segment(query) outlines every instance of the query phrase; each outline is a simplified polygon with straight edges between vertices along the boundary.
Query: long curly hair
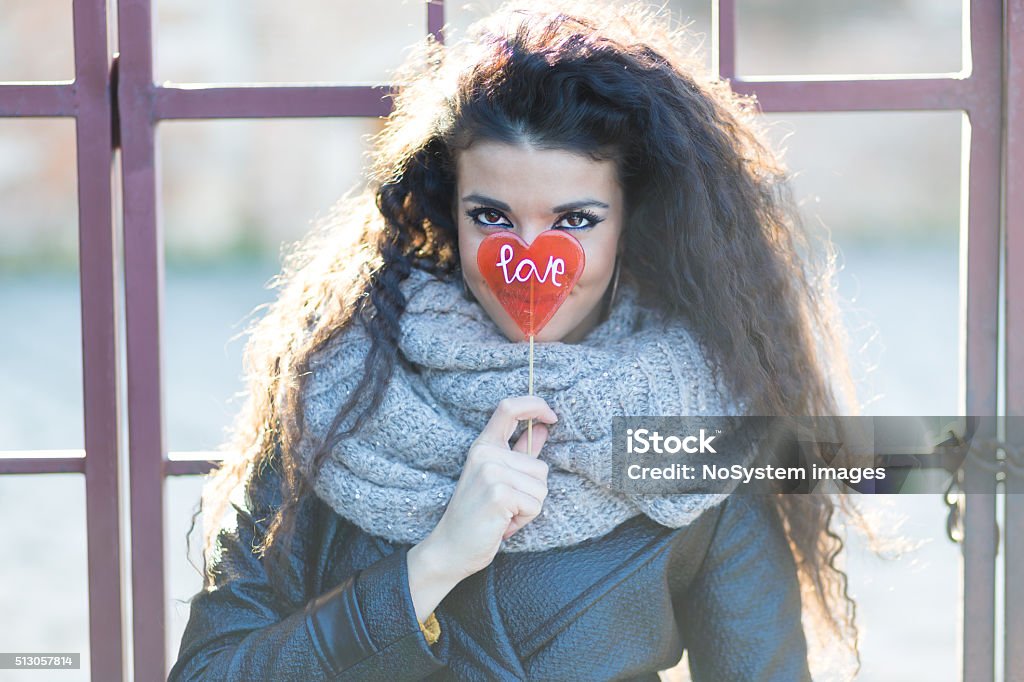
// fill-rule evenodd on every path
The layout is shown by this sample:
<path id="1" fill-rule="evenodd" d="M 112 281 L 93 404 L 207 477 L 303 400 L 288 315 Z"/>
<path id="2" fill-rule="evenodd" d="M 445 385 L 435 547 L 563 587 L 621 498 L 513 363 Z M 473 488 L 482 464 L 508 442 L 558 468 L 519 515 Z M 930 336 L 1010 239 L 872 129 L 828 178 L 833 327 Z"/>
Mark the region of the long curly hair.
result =
<path id="1" fill-rule="evenodd" d="M 466 38 L 448 47 L 429 38 L 415 47 L 394 77 L 394 109 L 372 141 L 372 165 L 365 188 L 346 193 L 320 225 L 288 250 L 272 286 L 281 290 L 261 318 L 250 325 L 243 359 L 248 385 L 247 399 L 222 447 L 224 462 L 211 474 L 203 493 L 205 556 L 212 556 L 222 516 L 230 511 L 229 499 L 249 470 L 279 456 L 283 483 L 281 500 L 260 548 L 272 576 L 283 569 L 298 507 L 312 491 L 310 481 L 337 440 L 357 431 L 379 405 L 396 362 L 399 324 L 406 302 L 398 286 L 415 267 L 446 277 L 460 274 L 454 200 L 456 154 L 480 139 L 520 142 L 614 159 L 626 198 L 624 267 L 648 299 L 691 320 L 737 395 L 742 395 L 752 415 L 855 415 L 857 408 L 834 292 L 835 253 L 828 241 L 804 230 L 791 196 L 788 172 L 764 139 L 754 98 L 733 93 L 728 83 L 706 72 L 687 29 L 662 10 L 642 5 L 544 3 L 542 7 L 510 3 L 473 26 Z M 856 608 L 838 560 L 845 543 L 830 523 L 838 509 L 873 537 L 863 514 L 844 494 L 773 494 L 798 569 L 805 610 L 854 652 L 860 670 Z M 310 356 L 360 316 L 372 338 L 359 388 L 351 393 L 307 471 L 301 470 L 292 449 L 302 431 L 301 392 Z M 348 431 L 338 429 L 350 412 L 357 417 Z"/>

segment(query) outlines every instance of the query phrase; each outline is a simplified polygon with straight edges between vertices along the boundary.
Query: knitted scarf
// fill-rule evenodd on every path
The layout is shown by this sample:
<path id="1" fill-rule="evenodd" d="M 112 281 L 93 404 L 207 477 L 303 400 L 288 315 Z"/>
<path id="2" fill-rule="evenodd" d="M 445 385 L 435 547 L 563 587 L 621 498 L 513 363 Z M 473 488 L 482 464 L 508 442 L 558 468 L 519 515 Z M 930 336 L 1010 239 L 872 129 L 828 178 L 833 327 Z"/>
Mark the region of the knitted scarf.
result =
<path id="1" fill-rule="evenodd" d="M 302 395 L 304 427 L 298 446 L 298 457 L 317 495 L 342 516 L 372 535 L 412 545 L 424 539 L 439 521 L 454 490 L 468 451 L 502 398 L 528 394 L 528 342 L 510 342 L 477 302 L 465 299 L 460 281 L 446 282 L 416 268 L 401 286 L 407 300 L 398 343 L 400 358 L 378 411 L 357 435 L 339 440 L 314 477 L 308 469 L 314 446 L 320 444 L 341 405 L 360 380 L 370 339 L 359 318 L 312 355 Z M 549 463 L 548 492 L 540 515 L 500 544 L 499 552 L 540 551 L 604 535 L 620 523 L 641 513 L 670 528 L 684 527 L 727 496 L 721 493 L 657 494 L 625 494 L 610 488 L 612 417 L 616 415 L 735 415 L 744 404 L 731 401 L 707 354 L 683 320 L 671 319 L 640 305 L 637 289 L 624 278 L 611 312 L 578 343 L 534 342 L 534 393 L 544 398 L 559 417 L 538 456 Z M 351 414 L 340 426 L 348 427 L 354 418 Z M 522 421 L 513 442 L 527 424 Z"/>

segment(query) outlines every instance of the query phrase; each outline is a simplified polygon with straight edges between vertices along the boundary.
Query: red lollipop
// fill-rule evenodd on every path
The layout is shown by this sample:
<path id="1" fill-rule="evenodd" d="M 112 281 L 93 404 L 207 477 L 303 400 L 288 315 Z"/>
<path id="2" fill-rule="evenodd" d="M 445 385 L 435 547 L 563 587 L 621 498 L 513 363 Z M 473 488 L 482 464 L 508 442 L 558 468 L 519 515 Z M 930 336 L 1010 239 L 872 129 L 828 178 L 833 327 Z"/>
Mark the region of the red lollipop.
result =
<path id="1" fill-rule="evenodd" d="M 547 324 L 568 296 L 582 273 L 585 263 L 584 249 L 576 238 L 563 230 L 548 230 L 543 232 L 529 245 L 513 232 L 505 231 L 490 234 L 481 242 L 477 255 L 478 267 L 492 292 L 526 336 L 533 337 Z"/>
<path id="2" fill-rule="evenodd" d="M 513 232 L 505 231 L 490 234 L 481 242 L 477 255 L 477 264 L 488 286 L 505 309 L 530 341 L 529 356 L 529 395 L 533 395 L 533 351 L 534 337 L 552 317 L 568 296 L 582 273 L 585 263 L 585 252 L 576 238 L 561 230 L 548 230 L 543 232 L 529 245 Z M 528 421 L 527 440 L 527 452 L 532 454 L 532 432 L 533 418 Z"/>

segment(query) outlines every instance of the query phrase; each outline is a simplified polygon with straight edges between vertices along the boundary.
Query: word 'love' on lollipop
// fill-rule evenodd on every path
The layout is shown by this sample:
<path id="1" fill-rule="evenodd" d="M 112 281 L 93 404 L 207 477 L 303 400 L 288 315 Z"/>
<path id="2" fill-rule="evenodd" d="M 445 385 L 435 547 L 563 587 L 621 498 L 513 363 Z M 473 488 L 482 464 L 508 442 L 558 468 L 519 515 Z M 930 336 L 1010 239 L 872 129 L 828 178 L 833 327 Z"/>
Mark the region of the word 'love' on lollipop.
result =
<path id="1" fill-rule="evenodd" d="M 563 230 L 546 230 L 528 244 L 510 230 L 489 234 L 481 243 L 477 253 L 477 265 L 489 288 L 520 329 L 529 339 L 529 395 L 533 395 L 533 351 L 534 337 L 547 324 L 567 298 L 581 275 L 585 264 L 585 250 L 576 238 Z M 527 451 L 532 454 L 532 418 L 528 423 Z"/>

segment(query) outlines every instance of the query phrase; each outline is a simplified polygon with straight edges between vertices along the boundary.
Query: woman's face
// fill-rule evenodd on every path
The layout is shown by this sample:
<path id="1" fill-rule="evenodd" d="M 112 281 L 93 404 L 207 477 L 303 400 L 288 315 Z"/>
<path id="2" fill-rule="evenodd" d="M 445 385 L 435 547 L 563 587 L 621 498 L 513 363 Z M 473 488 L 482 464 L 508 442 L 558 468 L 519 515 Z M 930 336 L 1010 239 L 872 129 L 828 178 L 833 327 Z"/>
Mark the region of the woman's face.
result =
<path id="1" fill-rule="evenodd" d="M 585 267 L 573 290 L 551 319 L 534 338 L 538 341 L 578 342 L 600 321 L 603 311 L 602 298 L 612 280 L 621 233 L 624 197 L 617 180 L 615 161 L 596 161 L 586 156 L 562 150 L 540 149 L 526 145 L 479 141 L 457 155 L 455 209 L 462 269 L 469 289 L 501 330 L 512 341 L 524 340 L 524 335 L 488 287 L 477 264 L 477 251 L 482 240 L 490 234 L 505 230 L 514 232 L 529 245 L 543 230 L 564 229 L 579 241 L 585 252 Z"/>

